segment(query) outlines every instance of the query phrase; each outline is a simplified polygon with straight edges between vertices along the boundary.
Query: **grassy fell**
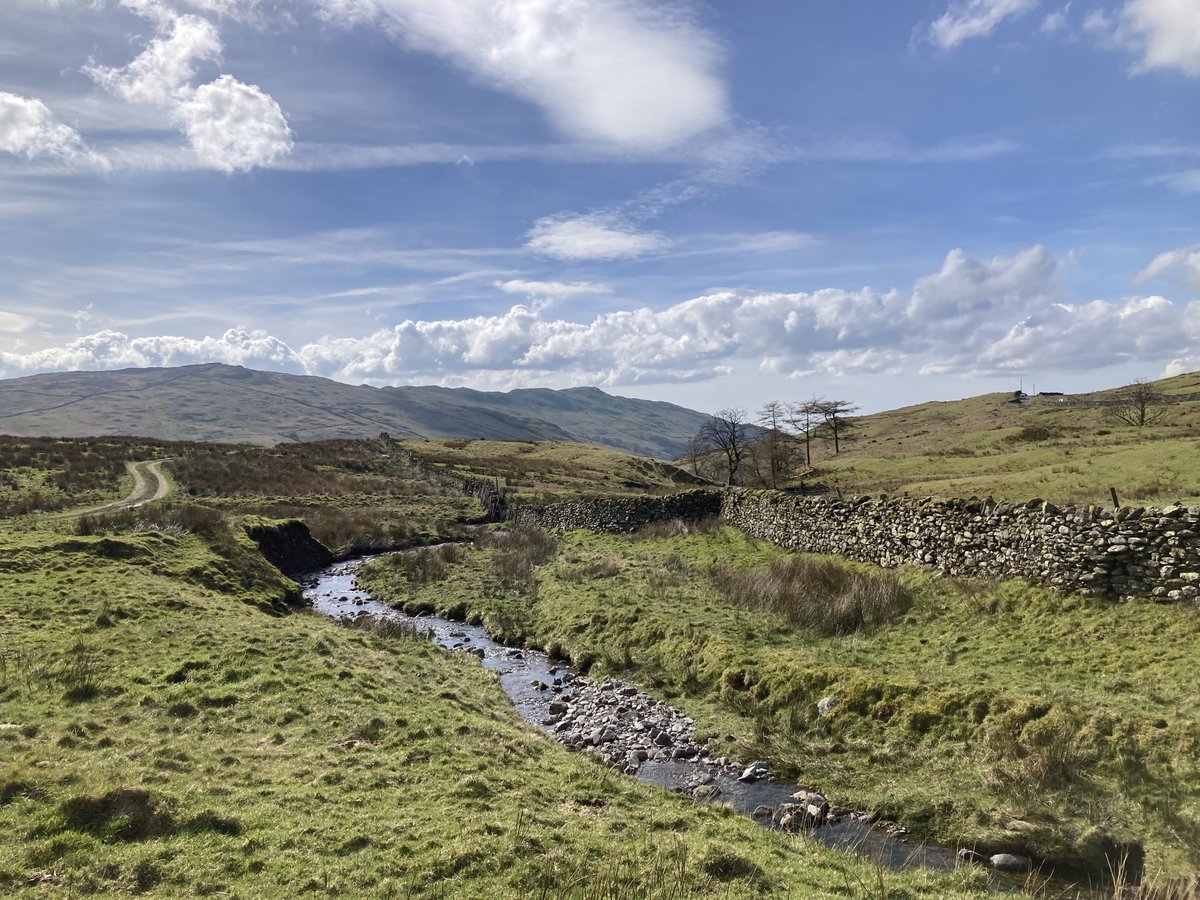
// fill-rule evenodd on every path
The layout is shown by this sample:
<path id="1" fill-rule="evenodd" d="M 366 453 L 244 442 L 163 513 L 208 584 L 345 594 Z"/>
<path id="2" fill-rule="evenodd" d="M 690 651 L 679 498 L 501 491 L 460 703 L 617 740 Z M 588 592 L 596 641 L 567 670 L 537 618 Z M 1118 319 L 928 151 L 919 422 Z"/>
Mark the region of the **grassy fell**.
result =
<path id="1" fill-rule="evenodd" d="M 710 897 L 874 895 L 879 876 L 868 861 L 808 847 L 728 813 L 642 786 L 564 749 L 522 725 L 493 676 L 468 657 L 448 655 L 406 630 L 383 625 L 349 629 L 286 605 L 295 587 L 262 561 L 249 541 L 217 512 L 182 513 L 176 505 L 91 522 L 81 535 L 70 522 L 16 520 L 0 532 L 0 834 L 0 892 L 9 895 L 293 896 Z M 883 881 L 899 896 L 983 896 L 979 872 L 886 874 Z M 468 555 L 500 550 L 427 550 L 418 564 L 391 573 L 414 591 L 451 585 Z"/>

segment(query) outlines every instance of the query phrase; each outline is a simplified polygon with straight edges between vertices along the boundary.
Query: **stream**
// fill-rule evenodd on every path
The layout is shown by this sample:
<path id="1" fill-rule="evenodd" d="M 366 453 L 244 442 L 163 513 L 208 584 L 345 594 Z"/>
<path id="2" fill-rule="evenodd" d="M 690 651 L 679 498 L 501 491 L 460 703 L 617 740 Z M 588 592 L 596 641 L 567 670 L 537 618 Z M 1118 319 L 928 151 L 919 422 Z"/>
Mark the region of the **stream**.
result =
<path id="1" fill-rule="evenodd" d="M 716 758 L 691 738 L 693 722 L 672 708 L 645 695 L 631 685 L 611 680 L 596 682 L 581 676 L 539 651 L 503 646 L 489 638 L 483 628 L 430 615 L 408 616 L 375 599 L 358 586 L 353 572 L 371 557 L 335 565 L 303 578 L 303 595 L 314 610 L 344 623 L 365 615 L 407 623 L 450 651 L 472 653 L 499 676 L 500 683 L 525 722 L 573 748 L 600 753 L 609 763 L 644 782 L 706 802 L 721 803 L 767 827 L 780 827 L 780 813 L 799 803 L 793 796 L 805 787 L 774 780 L 762 762 L 742 766 L 726 758 Z M 921 866 L 951 871 L 958 863 L 954 849 L 908 842 L 904 829 L 894 823 L 871 823 L 865 815 L 833 805 L 820 826 L 805 829 L 806 835 L 828 846 L 858 853 L 892 869 Z M 1016 884 L 990 872 L 994 889 L 1004 890 Z"/>

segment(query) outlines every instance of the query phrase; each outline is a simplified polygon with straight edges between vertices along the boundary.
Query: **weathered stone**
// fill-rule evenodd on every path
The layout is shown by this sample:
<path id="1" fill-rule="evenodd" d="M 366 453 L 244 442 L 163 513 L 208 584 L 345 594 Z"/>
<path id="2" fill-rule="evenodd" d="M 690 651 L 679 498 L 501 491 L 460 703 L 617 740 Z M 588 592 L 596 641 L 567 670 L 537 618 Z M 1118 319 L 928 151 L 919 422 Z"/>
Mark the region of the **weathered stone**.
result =
<path id="1" fill-rule="evenodd" d="M 1021 873 L 1029 871 L 1032 865 L 1030 859 L 1026 857 L 1007 853 L 999 853 L 990 857 L 991 866 L 998 871 L 1013 873 Z"/>

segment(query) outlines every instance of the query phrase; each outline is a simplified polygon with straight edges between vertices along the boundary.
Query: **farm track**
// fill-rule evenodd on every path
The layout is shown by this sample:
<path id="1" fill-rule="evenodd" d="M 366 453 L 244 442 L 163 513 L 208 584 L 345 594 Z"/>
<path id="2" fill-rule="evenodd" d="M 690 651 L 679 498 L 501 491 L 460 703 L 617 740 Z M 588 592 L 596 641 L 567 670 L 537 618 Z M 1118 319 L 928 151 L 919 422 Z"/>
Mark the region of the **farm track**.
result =
<path id="1" fill-rule="evenodd" d="M 124 498 L 104 504 L 63 514 L 65 516 L 78 516 L 108 511 L 135 508 L 167 497 L 170 492 L 170 482 L 159 466 L 166 460 L 151 460 L 136 462 L 127 462 L 126 466 L 133 478 L 133 486 L 131 492 Z"/>

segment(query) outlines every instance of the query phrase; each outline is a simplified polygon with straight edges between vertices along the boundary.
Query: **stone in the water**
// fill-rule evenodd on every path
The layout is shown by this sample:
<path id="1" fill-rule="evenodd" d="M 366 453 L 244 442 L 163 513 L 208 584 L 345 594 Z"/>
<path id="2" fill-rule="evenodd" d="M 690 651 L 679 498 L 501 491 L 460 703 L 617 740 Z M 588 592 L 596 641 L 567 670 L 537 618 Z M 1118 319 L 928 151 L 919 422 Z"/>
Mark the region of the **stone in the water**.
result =
<path id="1" fill-rule="evenodd" d="M 990 865 L 990 859 L 984 855 L 973 850 L 965 848 L 960 848 L 955 856 L 960 864 L 976 864 L 985 866 Z"/>
<path id="2" fill-rule="evenodd" d="M 1031 867 L 1031 862 L 1029 858 L 1013 854 L 1003 853 L 993 855 L 989 860 L 993 868 L 999 871 L 1015 873 L 1022 873 L 1028 871 Z"/>

